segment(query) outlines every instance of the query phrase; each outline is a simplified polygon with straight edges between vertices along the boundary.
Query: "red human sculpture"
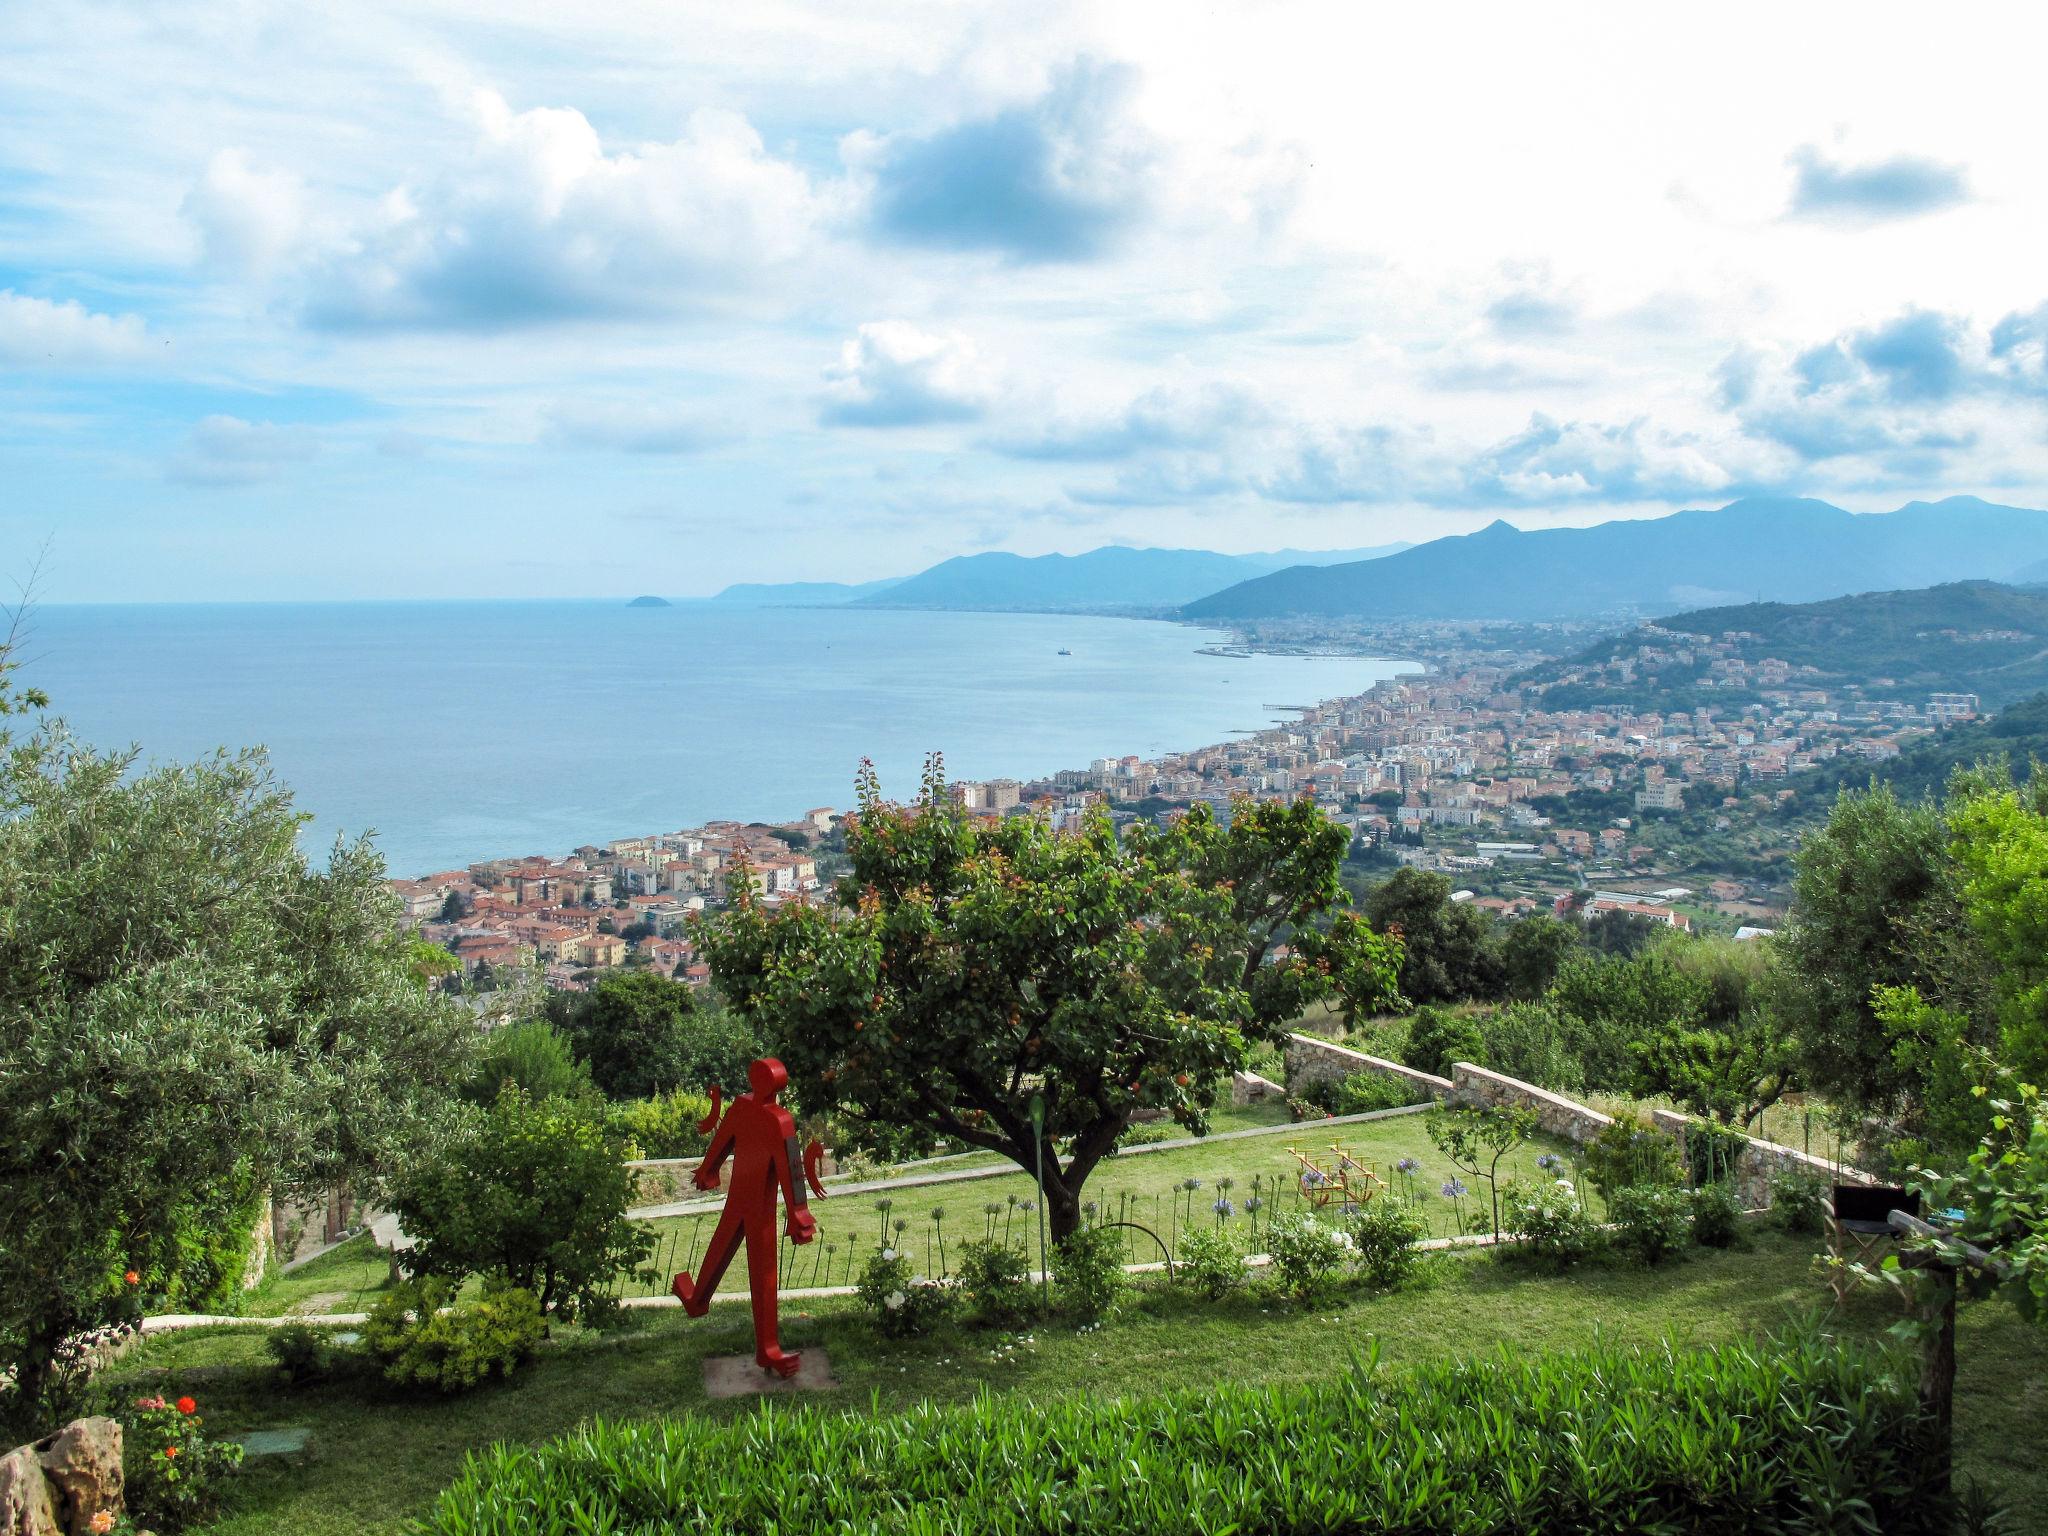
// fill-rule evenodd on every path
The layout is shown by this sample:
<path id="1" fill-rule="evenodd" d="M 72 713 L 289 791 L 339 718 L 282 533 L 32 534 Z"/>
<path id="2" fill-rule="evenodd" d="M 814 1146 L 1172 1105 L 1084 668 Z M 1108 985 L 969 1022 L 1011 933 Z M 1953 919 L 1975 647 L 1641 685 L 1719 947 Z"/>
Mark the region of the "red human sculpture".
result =
<path id="1" fill-rule="evenodd" d="M 805 1182 L 822 1199 L 826 1194 L 816 1169 L 823 1149 L 815 1140 L 799 1159 L 794 1118 L 775 1101 L 789 1079 L 781 1061 L 763 1057 L 749 1067 L 750 1092 L 738 1095 L 720 1118 L 720 1091 L 712 1088 L 712 1112 L 700 1126 L 712 1138 L 692 1180 L 700 1190 L 716 1190 L 726 1157 L 732 1157 L 733 1169 L 727 1200 L 694 1283 L 688 1274 L 676 1274 L 671 1288 L 691 1317 L 706 1315 L 710 1301 L 743 1238 L 745 1243 L 759 1366 L 786 1378 L 796 1375 L 801 1355 L 784 1353 L 779 1346 L 776 1207 L 778 1189 L 788 1209 L 787 1234 L 796 1245 L 812 1242 L 817 1228 L 805 1202 Z"/>

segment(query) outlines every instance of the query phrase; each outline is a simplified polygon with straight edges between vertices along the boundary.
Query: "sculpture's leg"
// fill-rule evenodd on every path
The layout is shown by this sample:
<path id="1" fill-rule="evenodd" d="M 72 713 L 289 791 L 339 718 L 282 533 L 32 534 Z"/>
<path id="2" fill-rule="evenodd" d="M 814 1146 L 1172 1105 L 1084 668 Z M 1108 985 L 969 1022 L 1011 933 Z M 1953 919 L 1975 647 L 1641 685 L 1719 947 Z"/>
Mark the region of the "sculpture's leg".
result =
<path id="1" fill-rule="evenodd" d="M 779 1241 L 772 1208 L 766 1213 L 748 1220 L 746 1238 L 752 1307 L 757 1347 L 756 1364 L 785 1378 L 794 1376 L 799 1368 L 800 1354 L 784 1354 L 779 1345 L 777 1260 Z"/>
<path id="2" fill-rule="evenodd" d="M 734 1255 L 743 1234 L 740 1215 L 729 1205 L 722 1213 L 705 1252 L 704 1260 L 694 1285 L 687 1273 L 674 1275 L 672 1291 L 682 1303 L 685 1311 L 690 1317 L 703 1317 L 708 1311 L 709 1303 Z"/>

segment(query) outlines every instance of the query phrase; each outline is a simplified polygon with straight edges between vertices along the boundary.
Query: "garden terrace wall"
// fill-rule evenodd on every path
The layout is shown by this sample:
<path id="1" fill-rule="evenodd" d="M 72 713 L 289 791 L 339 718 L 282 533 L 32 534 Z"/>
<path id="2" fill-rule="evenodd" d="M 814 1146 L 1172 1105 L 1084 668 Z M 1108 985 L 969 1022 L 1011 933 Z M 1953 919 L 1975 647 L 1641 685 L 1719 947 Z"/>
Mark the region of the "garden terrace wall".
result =
<path id="1" fill-rule="evenodd" d="M 1771 1198 L 1770 1182 L 1773 1176 L 1786 1173 L 1803 1174 L 1828 1183 L 1874 1185 L 1879 1181 L 1861 1169 L 1737 1132 L 1742 1144 L 1735 1157 L 1734 1176 L 1737 1194 L 1742 1203 L 1753 1208 L 1769 1206 Z M 1693 1116 L 1665 1109 L 1651 1110 L 1652 1124 L 1674 1136 L 1683 1148 Z"/>
<path id="2" fill-rule="evenodd" d="M 1534 1110 L 1541 1131 L 1580 1144 L 1590 1142 L 1613 1123 L 1612 1117 L 1549 1090 L 1461 1061 L 1453 1065 L 1449 1101 L 1462 1105 L 1482 1107 L 1508 1107 Z"/>
<path id="3" fill-rule="evenodd" d="M 1370 1071 L 1397 1078 L 1425 1097 L 1442 1100 L 1452 1095 L 1453 1083 L 1448 1079 L 1358 1051 L 1309 1035 L 1297 1033 L 1289 1035 L 1283 1053 L 1287 1092 L 1296 1097 L 1306 1097 L 1308 1091 L 1334 1085 L 1361 1071 Z"/>

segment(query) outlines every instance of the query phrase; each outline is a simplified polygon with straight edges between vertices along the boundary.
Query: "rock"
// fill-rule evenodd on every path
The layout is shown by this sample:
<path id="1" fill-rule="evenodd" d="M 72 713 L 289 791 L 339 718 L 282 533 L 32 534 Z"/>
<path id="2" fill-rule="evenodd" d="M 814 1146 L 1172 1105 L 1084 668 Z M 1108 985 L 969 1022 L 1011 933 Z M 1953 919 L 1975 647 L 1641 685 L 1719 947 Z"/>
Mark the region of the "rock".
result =
<path id="1" fill-rule="evenodd" d="M 90 1536 L 92 1518 L 104 1509 L 117 1517 L 124 1509 L 123 1443 L 120 1424 L 107 1416 L 77 1419 L 33 1448 L 40 1462 L 42 1474 L 70 1536 Z"/>
<path id="2" fill-rule="evenodd" d="M 0 1536 L 62 1536 L 63 1527 L 59 1525 L 41 1465 L 33 1447 L 23 1446 L 0 1459 Z"/>

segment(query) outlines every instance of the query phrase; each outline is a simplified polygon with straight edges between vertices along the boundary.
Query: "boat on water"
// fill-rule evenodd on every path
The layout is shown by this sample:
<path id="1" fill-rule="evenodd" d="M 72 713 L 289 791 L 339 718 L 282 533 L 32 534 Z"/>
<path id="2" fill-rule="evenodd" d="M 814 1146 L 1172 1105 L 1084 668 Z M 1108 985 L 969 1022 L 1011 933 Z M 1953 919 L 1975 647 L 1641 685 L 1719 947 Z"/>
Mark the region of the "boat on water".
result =
<path id="1" fill-rule="evenodd" d="M 1073 655 L 1070 649 L 1062 647 L 1058 650 L 1057 654 L 1064 657 Z"/>

